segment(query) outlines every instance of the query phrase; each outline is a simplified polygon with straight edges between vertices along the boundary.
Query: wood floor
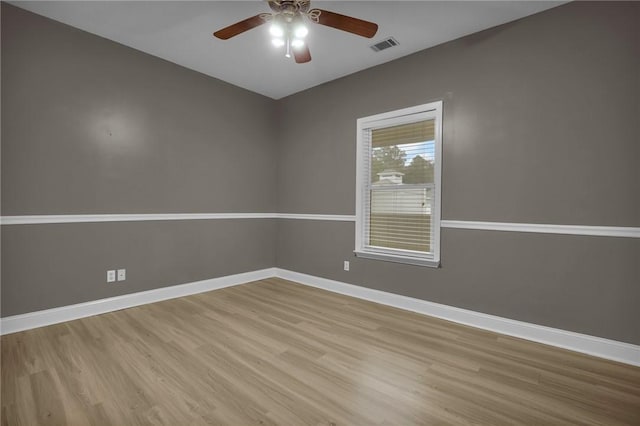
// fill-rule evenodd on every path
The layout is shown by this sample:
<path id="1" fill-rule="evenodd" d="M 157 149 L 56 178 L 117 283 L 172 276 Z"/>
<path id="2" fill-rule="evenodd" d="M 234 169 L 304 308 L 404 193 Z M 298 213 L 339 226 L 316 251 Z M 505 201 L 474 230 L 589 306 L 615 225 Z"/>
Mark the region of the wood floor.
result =
<path id="1" fill-rule="evenodd" d="M 190 425 L 213 424 L 244 425 L 281 425 L 550 424 L 640 425 L 640 369 L 459 325 L 275 279 L 271 279 L 216 291 L 138 307 L 2 337 L 2 425 Z"/>

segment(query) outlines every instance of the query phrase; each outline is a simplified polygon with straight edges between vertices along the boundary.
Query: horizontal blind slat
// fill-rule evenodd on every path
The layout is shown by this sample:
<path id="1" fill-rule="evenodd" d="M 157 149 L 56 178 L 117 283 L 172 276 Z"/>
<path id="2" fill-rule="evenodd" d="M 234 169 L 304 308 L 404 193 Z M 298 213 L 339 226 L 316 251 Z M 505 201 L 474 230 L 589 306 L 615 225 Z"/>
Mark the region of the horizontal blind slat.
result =
<path id="1" fill-rule="evenodd" d="M 393 145 L 406 144 L 435 140 L 435 120 L 425 120 L 418 122 L 383 128 L 373 129 L 371 133 L 371 143 L 373 148 Z"/>

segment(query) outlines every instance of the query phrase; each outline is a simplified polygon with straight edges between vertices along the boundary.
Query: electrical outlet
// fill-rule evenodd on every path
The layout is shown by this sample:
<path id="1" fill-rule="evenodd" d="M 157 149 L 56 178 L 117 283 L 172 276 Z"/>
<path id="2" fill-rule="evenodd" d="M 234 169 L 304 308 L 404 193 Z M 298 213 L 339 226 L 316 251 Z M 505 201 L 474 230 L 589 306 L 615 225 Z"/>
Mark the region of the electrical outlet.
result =
<path id="1" fill-rule="evenodd" d="M 115 282 L 116 280 L 116 271 L 114 270 L 108 270 L 107 273 L 107 281 L 108 283 Z"/>
<path id="2" fill-rule="evenodd" d="M 344 261 L 344 271 L 349 271 L 350 269 L 350 262 L 348 261 Z"/>
<path id="3" fill-rule="evenodd" d="M 125 281 L 126 279 L 126 269 L 118 269 L 117 272 L 117 281 Z"/>

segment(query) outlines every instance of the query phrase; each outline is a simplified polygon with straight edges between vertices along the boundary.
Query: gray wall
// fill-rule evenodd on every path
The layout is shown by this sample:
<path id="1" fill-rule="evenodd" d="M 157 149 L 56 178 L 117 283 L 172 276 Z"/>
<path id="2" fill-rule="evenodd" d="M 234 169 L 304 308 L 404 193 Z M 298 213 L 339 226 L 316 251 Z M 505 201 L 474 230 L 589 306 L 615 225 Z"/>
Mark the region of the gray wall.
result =
<path id="1" fill-rule="evenodd" d="M 355 209 L 355 120 L 360 117 L 441 99 L 445 101 L 443 219 L 622 226 L 640 226 L 640 119 L 640 4 L 572 3 L 337 80 L 276 102 L 139 52 L 2 4 L 2 215 L 106 213 L 261 212 L 353 214 Z M 353 258 L 354 223 L 295 220 L 208 220 L 204 221 L 2 226 L 2 315 L 6 316 L 126 293 L 274 266 L 534 323 L 640 344 L 640 268 L 640 239 L 631 239 L 442 229 L 442 268 L 434 269 Z M 106 285 L 104 271 L 125 266 L 129 275 L 125 285 Z M 351 272 L 342 272 L 342 260 L 351 260 Z M 295 116 L 297 120 L 277 121 L 277 117 Z"/>
<path id="2" fill-rule="evenodd" d="M 276 153 L 272 100 L 87 33 L 2 3 L 2 215 L 132 213 L 273 212 L 276 204 Z M 2 316 L 6 316 L 142 290 L 270 267 L 275 264 L 274 246 L 276 225 L 273 220 L 245 221 L 204 220 L 189 222 L 122 223 L 2 226 Z M 106 269 L 126 268 L 129 276 L 124 284 L 105 284 Z"/>
<path id="3" fill-rule="evenodd" d="M 278 172 L 278 211 L 297 213 L 355 214 L 356 118 L 442 99 L 444 106 L 442 219 L 457 220 L 622 226 L 640 226 L 640 3 L 602 3 L 582 2 L 569 4 L 424 51 L 285 98 L 278 105 L 281 116 L 306 111 L 281 130 Z M 279 267 L 500 316 L 640 344 L 640 239 L 571 236 L 442 229 L 442 268 L 433 269 L 354 258 L 354 223 L 282 220 L 279 224 L 277 262 Z M 351 272 L 342 272 L 342 260 L 351 260 Z"/>
<path id="4" fill-rule="evenodd" d="M 3 316 L 7 316 L 168 286 L 273 267 L 276 224 L 272 219 L 254 220 L 219 220 L 82 223 L 4 226 L 2 238 L 2 285 Z M 106 284 L 106 269 L 127 268 L 127 281 Z"/>

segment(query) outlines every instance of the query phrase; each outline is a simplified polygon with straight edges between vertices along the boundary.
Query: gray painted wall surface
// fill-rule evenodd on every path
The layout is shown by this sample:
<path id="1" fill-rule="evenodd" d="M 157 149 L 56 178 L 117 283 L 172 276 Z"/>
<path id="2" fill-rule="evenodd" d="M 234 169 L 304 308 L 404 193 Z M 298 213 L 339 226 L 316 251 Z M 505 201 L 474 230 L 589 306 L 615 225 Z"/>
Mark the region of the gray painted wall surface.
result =
<path id="1" fill-rule="evenodd" d="M 430 49 L 275 102 L 141 53 L 3 4 L 2 41 L 2 198 L 4 215 L 41 214 L 278 211 L 288 213 L 353 214 L 355 205 L 355 120 L 360 117 L 444 98 L 445 104 L 443 218 L 450 219 L 622 226 L 640 226 L 639 126 L 640 4 L 572 3 L 528 18 Z M 274 266 L 487 313 L 639 344 L 640 242 L 636 239 L 526 234 L 444 229 L 442 233 L 442 269 L 433 269 L 353 258 L 353 223 L 282 220 L 198 221 L 6 226 L 2 230 L 3 316 Z M 104 283 L 105 269 L 127 267 L 126 285 Z M 342 260 L 352 260 L 351 272 L 342 272 Z M 274 119 L 295 115 L 296 121 Z"/>
<path id="2" fill-rule="evenodd" d="M 129 222 L 5 226 L 2 230 L 2 303 L 2 316 L 8 316 L 130 293 L 273 267 L 275 263 L 274 247 L 276 224 L 274 220 L 234 220 L 217 220 Z M 128 277 L 125 282 L 106 283 L 106 270 L 126 268 Z"/>
<path id="3" fill-rule="evenodd" d="M 640 344 L 640 314 L 638 310 L 640 299 L 640 239 L 610 238 L 448 229 L 442 229 L 442 267 L 438 269 L 384 262 L 354 257 L 354 224 L 347 222 L 280 220 L 278 224 L 278 267 L 313 275 L 489 314 L 636 344 Z M 342 271 L 343 260 L 350 260 L 350 272 Z"/>
<path id="4" fill-rule="evenodd" d="M 640 3 L 573 3 L 454 41 L 323 85 L 283 99 L 278 105 L 280 116 L 296 116 L 282 128 L 278 172 L 278 206 L 280 212 L 351 214 L 355 213 L 355 182 L 356 120 L 361 117 L 443 99 L 444 105 L 443 219 L 460 220 L 623 226 L 640 226 L 640 124 Z"/>
<path id="5" fill-rule="evenodd" d="M 272 100 L 135 50 L 3 3 L 2 8 L 2 89 L 3 115 L 2 215 L 109 213 L 245 212 L 274 211 L 276 194 L 276 160 Z"/>
<path id="6" fill-rule="evenodd" d="M 276 160 L 272 100 L 112 42 L 2 3 L 2 215 L 56 214 L 244 212 L 273 212 L 276 204 Z M 151 222 L 13 226 L 2 226 L 2 316 L 6 316 L 149 289 L 275 266 L 274 245 L 276 224 L 271 220 L 203 220 L 188 222 Z M 107 269 L 127 268 L 126 283 L 106 284 Z"/>
<path id="7" fill-rule="evenodd" d="M 418 53 L 285 98 L 277 105 L 282 116 L 298 111 L 297 120 L 282 128 L 278 169 L 278 205 L 281 212 L 353 214 L 355 209 L 356 118 L 437 100 L 444 99 L 444 137 L 442 210 L 444 219 L 457 220 L 625 226 L 640 226 L 640 3 L 604 3 L 581 2 L 563 6 Z M 442 269 L 432 269 L 354 258 L 354 223 L 295 221 L 279 222 L 277 262 L 279 267 L 509 318 L 640 344 L 640 241 L 628 239 L 442 229 Z M 342 260 L 351 260 L 351 272 L 342 272 Z"/>

